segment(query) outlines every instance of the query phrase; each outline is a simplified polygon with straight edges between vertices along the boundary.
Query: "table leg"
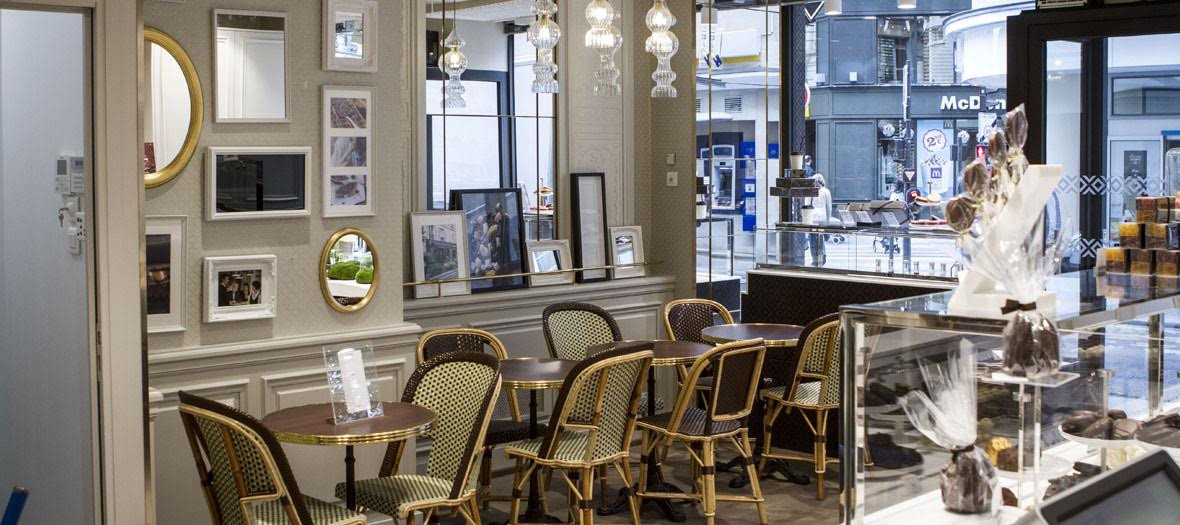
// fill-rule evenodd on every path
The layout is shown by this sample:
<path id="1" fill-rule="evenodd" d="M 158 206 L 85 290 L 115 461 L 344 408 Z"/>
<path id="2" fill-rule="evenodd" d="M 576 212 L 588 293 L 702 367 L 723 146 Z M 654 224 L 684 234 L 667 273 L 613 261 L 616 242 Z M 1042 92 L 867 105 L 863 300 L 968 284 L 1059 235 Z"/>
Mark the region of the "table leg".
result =
<path id="1" fill-rule="evenodd" d="M 348 509 L 356 511 L 357 507 L 356 502 L 355 456 L 354 455 L 354 446 L 348 444 L 345 448 L 346 488 L 346 505 Z"/>
<path id="2" fill-rule="evenodd" d="M 541 472 L 538 468 L 530 477 L 528 503 L 525 511 L 519 518 L 519 522 L 530 523 L 561 523 L 560 519 L 544 514 L 540 504 L 540 482 Z M 529 408 L 529 434 L 531 439 L 539 438 L 537 390 L 533 389 L 530 393 Z"/>

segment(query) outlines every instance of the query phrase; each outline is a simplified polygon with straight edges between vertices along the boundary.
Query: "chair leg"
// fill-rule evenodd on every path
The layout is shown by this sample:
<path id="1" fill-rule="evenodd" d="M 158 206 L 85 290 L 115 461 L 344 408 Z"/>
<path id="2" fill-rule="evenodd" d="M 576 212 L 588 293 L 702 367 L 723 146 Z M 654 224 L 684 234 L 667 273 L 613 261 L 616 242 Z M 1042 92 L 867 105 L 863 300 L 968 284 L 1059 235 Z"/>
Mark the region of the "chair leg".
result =
<path id="1" fill-rule="evenodd" d="M 485 446 L 483 460 L 481 463 L 480 476 L 480 489 L 477 493 L 485 495 L 482 504 L 482 509 L 486 511 L 489 507 L 489 503 L 491 491 L 491 466 L 493 459 L 493 449 Z"/>
<path id="2" fill-rule="evenodd" d="M 826 431 L 828 410 L 818 410 L 816 416 L 817 416 L 816 429 L 814 439 L 814 455 L 817 490 L 817 500 L 823 500 L 825 496 L 824 493 L 824 477 L 826 470 Z"/>
<path id="3" fill-rule="evenodd" d="M 601 503 L 604 507 L 609 504 L 608 497 L 607 472 L 607 467 L 606 464 L 598 466 L 597 473 L 599 477 L 599 487 Z"/>
<path id="4" fill-rule="evenodd" d="M 579 512 L 581 516 L 580 525 L 593 525 L 594 510 L 593 505 L 594 475 L 596 468 L 585 468 L 581 470 L 580 488 L 581 494 L 579 505 Z"/>
<path id="5" fill-rule="evenodd" d="M 512 497 L 509 516 L 509 523 L 512 525 L 517 525 L 520 507 L 522 488 L 524 483 L 523 476 L 523 460 L 518 458 L 516 461 L 512 491 Z"/>
<path id="6" fill-rule="evenodd" d="M 416 519 L 415 512 L 411 512 L 407 514 L 406 519 L 406 524 L 409 525 L 416 525 Z"/>
<path id="7" fill-rule="evenodd" d="M 641 456 L 639 466 L 639 487 L 638 494 L 643 494 L 647 492 L 648 465 L 649 461 L 645 460 L 648 455 L 656 452 L 650 449 L 652 436 L 650 430 L 643 430 L 641 445 Z M 638 498 L 642 502 L 642 495 Z"/>
<path id="8" fill-rule="evenodd" d="M 762 454 L 758 465 L 757 472 L 760 477 L 764 471 L 772 449 L 772 429 L 782 409 L 781 405 L 779 405 L 771 401 L 767 401 L 767 410 L 765 411 L 764 420 L 762 431 Z"/>
<path id="9" fill-rule="evenodd" d="M 480 511 L 479 504 L 475 496 L 470 499 L 469 503 L 471 515 L 470 518 L 471 525 L 482 525 L 481 516 Z"/>
<path id="10" fill-rule="evenodd" d="M 716 479 L 715 452 L 715 443 L 710 440 L 702 442 L 702 456 L 703 464 L 701 469 L 703 480 L 703 504 L 706 521 L 706 525 L 714 525 L 715 521 L 716 505 L 716 496 L 715 483 Z"/>
<path id="11" fill-rule="evenodd" d="M 625 456 L 622 460 L 622 468 L 621 470 L 623 482 L 629 495 L 630 505 L 629 504 L 632 521 L 632 525 L 640 525 L 641 523 L 639 511 L 640 507 L 640 500 L 633 488 L 634 484 L 633 478 L 631 472 L 631 466 L 629 457 Z"/>
<path id="12" fill-rule="evenodd" d="M 760 485 L 759 473 L 756 470 L 752 461 L 752 449 L 748 433 L 748 429 L 743 429 L 740 438 L 741 451 L 742 455 L 746 460 L 746 469 L 748 474 L 753 495 L 756 501 L 756 506 L 759 518 L 760 525 L 768 525 L 768 519 L 766 513 L 763 494 Z"/>

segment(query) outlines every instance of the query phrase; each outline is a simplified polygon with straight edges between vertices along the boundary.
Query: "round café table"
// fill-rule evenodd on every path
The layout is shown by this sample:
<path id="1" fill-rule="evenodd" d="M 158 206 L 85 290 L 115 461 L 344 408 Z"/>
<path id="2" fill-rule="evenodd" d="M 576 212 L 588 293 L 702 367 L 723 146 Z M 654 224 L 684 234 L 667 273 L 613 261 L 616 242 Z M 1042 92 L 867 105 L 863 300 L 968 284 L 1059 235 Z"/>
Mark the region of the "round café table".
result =
<path id="1" fill-rule="evenodd" d="M 305 405 L 285 409 L 269 414 L 262 419 L 262 424 L 271 430 L 278 441 L 296 444 L 345 447 L 346 491 L 346 505 L 351 510 L 356 510 L 356 490 L 354 445 L 396 442 L 412 438 L 426 431 L 435 418 L 435 414 L 429 409 L 408 403 L 396 402 L 382 402 L 383 415 L 339 424 L 334 423 L 333 409 L 331 403 Z"/>
<path id="2" fill-rule="evenodd" d="M 529 439 L 539 438 L 537 391 L 561 388 L 568 374 L 579 362 L 552 358 L 512 358 L 499 361 L 503 387 L 511 391 L 520 390 L 529 390 Z M 517 519 L 522 523 L 558 523 L 562 521 L 558 518 L 546 515 L 540 505 L 539 472 L 530 477 L 528 502 L 525 512 Z"/>
<path id="3" fill-rule="evenodd" d="M 688 341 L 654 340 L 652 366 L 674 366 L 683 365 L 690 366 L 698 358 L 715 347 L 709 345 Z M 652 454 L 648 459 L 648 473 L 647 480 L 648 490 L 652 492 L 661 492 L 678 493 L 682 490 L 664 481 L 660 467 L 656 459 L 656 454 Z M 666 519 L 675 522 L 682 522 L 686 520 L 686 515 L 671 506 L 670 501 L 665 499 L 645 499 L 643 503 L 653 503 L 659 506 Z M 629 503 L 627 489 L 623 487 L 616 502 L 599 510 L 599 515 L 610 515 L 626 510 Z M 647 375 L 647 411 L 649 416 L 656 416 L 656 382 L 654 372 Z M 616 342 L 588 347 L 588 354 L 591 355 L 615 349 L 621 342 Z M 633 340 L 622 344 L 635 344 Z"/>

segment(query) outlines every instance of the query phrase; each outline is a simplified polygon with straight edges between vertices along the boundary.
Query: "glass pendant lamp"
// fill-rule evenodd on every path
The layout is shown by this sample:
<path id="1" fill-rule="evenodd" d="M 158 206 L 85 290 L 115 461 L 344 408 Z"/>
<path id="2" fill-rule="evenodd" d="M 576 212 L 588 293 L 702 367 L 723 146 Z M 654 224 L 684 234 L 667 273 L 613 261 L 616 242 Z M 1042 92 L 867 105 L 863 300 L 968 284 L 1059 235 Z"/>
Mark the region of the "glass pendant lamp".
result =
<path id="1" fill-rule="evenodd" d="M 585 13 L 591 28 L 585 35 L 585 43 L 588 48 L 598 50 L 600 57 L 600 63 L 594 74 L 595 81 L 594 94 L 601 96 L 612 96 L 621 94 L 621 88 L 619 81 L 621 75 L 615 63 L 614 57 L 622 46 L 623 40 L 621 32 L 613 23 L 615 19 L 619 17 L 610 1 L 606 0 L 592 0 L 587 6 Z"/>
<path id="2" fill-rule="evenodd" d="M 537 57 L 533 69 L 535 76 L 531 89 L 533 93 L 559 93 L 559 84 L 555 78 L 558 68 L 554 59 L 554 50 L 560 39 L 561 35 L 561 28 L 552 18 L 557 11 L 557 7 L 553 0 L 536 0 L 531 9 L 536 18 L 526 33 L 528 41 L 537 49 Z"/>
<path id="3" fill-rule="evenodd" d="M 657 58 L 657 66 L 651 76 L 655 84 L 651 91 L 651 97 L 677 98 L 677 91 L 673 84 L 677 76 L 671 67 L 670 60 L 678 52 L 679 44 L 677 36 L 671 31 L 671 27 L 676 24 L 676 18 L 668 8 L 665 0 L 654 0 L 652 8 L 647 12 L 645 20 L 646 25 L 651 32 L 645 43 L 645 50 Z"/>
<path id="4" fill-rule="evenodd" d="M 449 109 L 459 109 L 467 107 L 464 99 L 465 89 L 461 81 L 461 76 L 466 70 L 468 66 L 468 59 L 460 49 L 465 46 L 465 42 L 457 31 L 456 18 L 452 17 L 452 27 L 451 31 L 444 41 L 443 46 L 447 49 L 439 63 L 440 70 L 446 75 L 448 79 L 443 88 L 444 94 L 443 107 Z M 444 27 L 445 25 L 445 8 L 444 10 Z"/>

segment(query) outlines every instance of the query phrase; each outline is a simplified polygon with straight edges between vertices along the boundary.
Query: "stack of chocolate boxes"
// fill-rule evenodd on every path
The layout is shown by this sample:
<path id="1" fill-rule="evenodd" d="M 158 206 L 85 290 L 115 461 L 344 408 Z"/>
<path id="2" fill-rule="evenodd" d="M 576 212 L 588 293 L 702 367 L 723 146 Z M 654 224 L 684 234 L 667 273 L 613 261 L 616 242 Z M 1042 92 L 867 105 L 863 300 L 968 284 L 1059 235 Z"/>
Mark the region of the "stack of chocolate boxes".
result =
<path id="1" fill-rule="evenodd" d="M 1137 197 L 1136 202 L 1136 222 L 1120 224 L 1118 235 L 1120 246 L 1105 249 L 1106 270 L 1111 273 L 1128 273 L 1136 275 L 1151 275 L 1173 277 L 1180 276 L 1180 208 L 1177 203 L 1177 197 Z"/>

